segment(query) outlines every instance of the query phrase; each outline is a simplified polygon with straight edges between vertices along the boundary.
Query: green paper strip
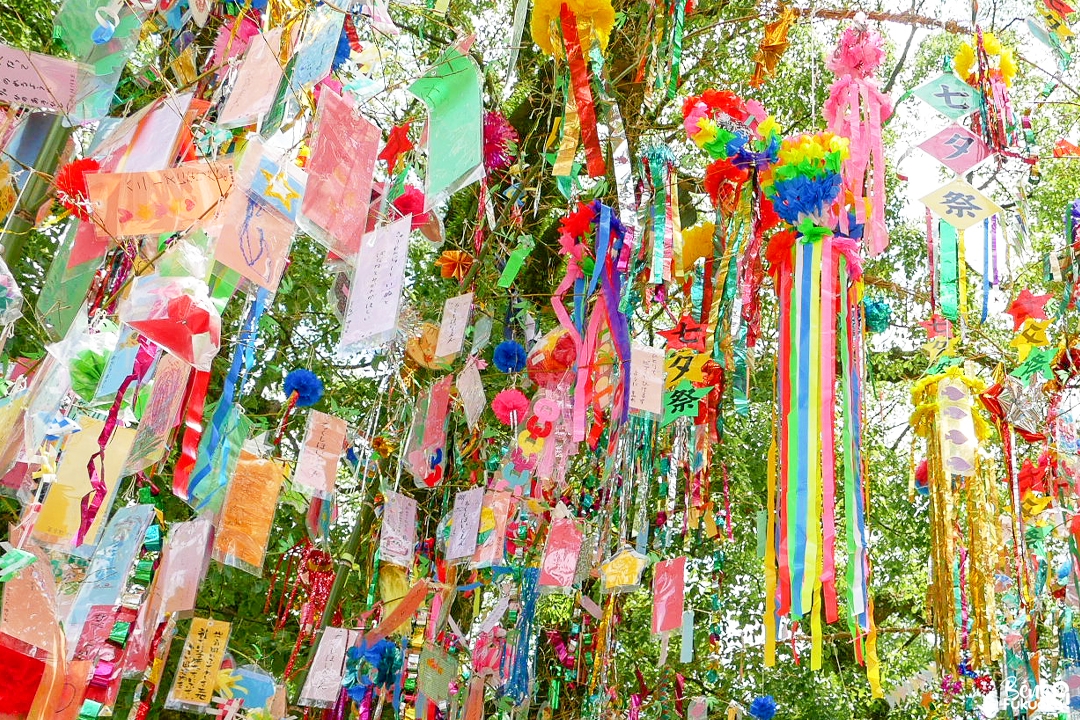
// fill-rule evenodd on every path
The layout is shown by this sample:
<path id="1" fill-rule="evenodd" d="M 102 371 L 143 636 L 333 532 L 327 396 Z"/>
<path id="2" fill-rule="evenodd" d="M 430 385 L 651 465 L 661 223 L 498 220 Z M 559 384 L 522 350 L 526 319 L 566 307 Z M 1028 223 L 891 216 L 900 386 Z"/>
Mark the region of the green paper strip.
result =
<path id="1" fill-rule="evenodd" d="M 958 321 L 958 301 L 959 297 L 958 284 L 959 280 L 958 267 L 958 237 L 956 229 L 947 223 L 939 220 L 938 227 L 938 276 L 939 282 L 938 297 L 943 315 L 953 321 Z"/>
<path id="2" fill-rule="evenodd" d="M 93 700 L 86 699 L 79 711 L 78 720 L 95 720 L 100 717 L 100 714 L 104 707 L 102 703 L 97 702 Z"/>
<path id="3" fill-rule="evenodd" d="M 498 281 L 498 287 L 505 289 L 510 288 L 520 271 L 526 258 L 530 255 L 533 250 L 535 244 L 533 238 L 527 234 L 521 237 L 518 245 L 510 254 Z"/>
<path id="4" fill-rule="evenodd" d="M 131 628 L 131 622 L 118 621 L 114 625 L 107 640 L 122 647 L 126 645 Z"/>

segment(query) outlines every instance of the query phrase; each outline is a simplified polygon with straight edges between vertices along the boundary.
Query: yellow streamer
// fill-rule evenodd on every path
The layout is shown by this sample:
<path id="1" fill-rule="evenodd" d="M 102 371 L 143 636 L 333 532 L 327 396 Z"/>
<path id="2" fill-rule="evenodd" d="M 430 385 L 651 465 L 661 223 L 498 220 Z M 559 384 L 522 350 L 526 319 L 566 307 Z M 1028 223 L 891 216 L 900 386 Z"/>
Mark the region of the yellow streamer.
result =
<path id="1" fill-rule="evenodd" d="M 764 618 L 765 632 L 764 665 L 772 668 L 776 663 L 776 641 L 777 631 L 775 611 L 775 601 L 777 578 L 775 541 L 776 537 L 776 519 L 775 512 L 776 496 L 777 448 L 774 429 L 774 435 L 769 447 L 767 465 L 767 529 L 766 550 L 764 563 L 765 569 L 765 603 Z M 773 427 L 777 427 L 774 418 Z"/>

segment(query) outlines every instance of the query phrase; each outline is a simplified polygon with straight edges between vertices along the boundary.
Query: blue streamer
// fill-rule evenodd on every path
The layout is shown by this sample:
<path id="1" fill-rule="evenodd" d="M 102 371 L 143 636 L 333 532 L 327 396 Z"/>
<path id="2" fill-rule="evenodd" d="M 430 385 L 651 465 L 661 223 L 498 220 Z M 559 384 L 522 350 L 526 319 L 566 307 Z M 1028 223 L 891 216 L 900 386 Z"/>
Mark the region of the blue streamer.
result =
<path id="1" fill-rule="evenodd" d="M 983 219 L 983 226 L 983 305 L 980 323 L 985 323 L 988 316 L 988 303 L 991 284 L 990 253 L 990 242 L 989 219 Z"/>
<path id="2" fill-rule="evenodd" d="M 539 567 L 530 567 L 525 570 L 521 591 L 522 608 L 519 616 L 518 633 L 510 677 L 507 683 L 505 694 L 520 704 L 529 696 L 530 679 L 532 674 L 533 654 L 531 649 L 534 639 L 536 606 L 539 595 L 538 587 Z"/>

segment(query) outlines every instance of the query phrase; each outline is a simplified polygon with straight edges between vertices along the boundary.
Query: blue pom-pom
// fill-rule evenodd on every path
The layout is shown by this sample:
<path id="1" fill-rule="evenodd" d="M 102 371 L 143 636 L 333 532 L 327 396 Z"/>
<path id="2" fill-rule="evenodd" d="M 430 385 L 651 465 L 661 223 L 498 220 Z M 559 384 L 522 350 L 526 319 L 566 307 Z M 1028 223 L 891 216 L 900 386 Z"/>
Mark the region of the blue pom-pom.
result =
<path id="1" fill-rule="evenodd" d="M 866 324 L 868 330 L 873 333 L 877 333 L 885 331 L 889 326 L 891 318 L 891 308 L 888 303 L 882 300 L 873 298 L 867 298 L 863 301 Z"/>
<path id="2" fill-rule="evenodd" d="M 760 696 L 754 699 L 750 706 L 749 711 L 751 715 L 759 720 L 772 720 L 776 712 L 776 703 L 772 695 Z"/>
<path id="3" fill-rule="evenodd" d="M 495 349 L 493 359 L 494 363 L 498 369 L 505 373 L 513 373 L 518 372 L 525 368 L 526 364 L 527 356 L 525 349 L 518 343 L 512 340 L 506 340 L 498 345 Z"/>
<path id="4" fill-rule="evenodd" d="M 320 400 L 324 393 L 324 386 L 320 379 L 311 371 L 304 369 L 296 369 L 287 374 L 284 381 L 284 389 L 287 397 L 291 397 L 293 393 L 297 393 L 296 405 L 300 407 L 312 406 Z"/>

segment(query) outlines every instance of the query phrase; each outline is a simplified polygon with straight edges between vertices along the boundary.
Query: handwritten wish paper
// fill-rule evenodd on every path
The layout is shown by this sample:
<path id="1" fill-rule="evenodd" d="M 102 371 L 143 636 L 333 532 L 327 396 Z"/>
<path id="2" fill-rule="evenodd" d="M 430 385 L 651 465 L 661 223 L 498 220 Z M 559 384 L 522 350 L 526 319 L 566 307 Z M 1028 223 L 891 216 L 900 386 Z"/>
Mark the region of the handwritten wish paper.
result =
<path id="1" fill-rule="evenodd" d="M 337 255 L 350 262 L 356 258 L 367 223 L 380 135 L 379 129 L 354 110 L 352 96 L 339 96 L 325 87 L 320 96 L 309 160 L 306 167 L 309 175 L 299 221 L 301 228 Z"/>
<path id="2" fill-rule="evenodd" d="M 185 643 L 173 685 L 165 705 L 171 709 L 182 709 L 186 707 L 205 707 L 210 705 L 215 692 L 217 675 L 226 650 L 231 626 L 228 622 L 203 618 L 194 618 Z"/>
<path id="3" fill-rule="evenodd" d="M 405 268 L 408 255 L 408 236 L 411 225 L 411 216 L 407 216 L 392 224 L 378 229 L 370 235 L 361 251 L 350 287 L 350 295 L 339 345 L 339 351 L 348 352 L 384 343 L 393 338 L 396 328 Z"/>
<path id="4" fill-rule="evenodd" d="M 253 38 L 238 72 L 230 94 L 218 117 L 218 124 L 224 127 L 238 127 L 254 123 L 270 110 L 284 71 L 277 57 L 284 28 L 278 28 Z"/>
<path id="5" fill-rule="evenodd" d="M 407 496 L 387 490 L 383 507 L 383 521 L 380 539 L 380 558 L 385 562 L 407 568 L 412 566 L 416 536 L 417 501 Z"/>
<path id="6" fill-rule="evenodd" d="M 223 163 L 195 163 L 164 171 L 131 173 L 93 173 L 85 175 L 95 217 L 104 232 L 115 237 L 130 235 L 159 234 L 186 230 L 199 221 L 212 217 L 218 205 L 233 185 L 231 164 Z"/>
<path id="7" fill-rule="evenodd" d="M 632 411 L 649 412 L 659 415 L 663 415 L 663 390 L 665 375 L 665 356 L 663 350 L 636 344 L 631 346 L 631 356 L 629 386 L 629 406 Z"/>
<path id="8" fill-rule="evenodd" d="M 341 682 L 344 675 L 347 650 L 359 640 L 360 632 L 336 627 L 326 627 L 323 631 L 320 639 L 298 702 L 301 706 L 330 707 L 336 701 L 341 691 Z"/>
<path id="9" fill-rule="evenodd" d="M 334 492 L 338 463 L 344 447 L 347 426 L 344 420 L 328 414 L 313 410 L 309 417 L 304 440 L 293 476 L 293 482 L 310 490 L 320 497 L 327 497 Z"/>
<path id="10" fill-rule="evenodd" d="M 215 259 L 253 283 L 272 292 L 276 291 L 288 260 L 288 252 L 292 242 L 295 227 L 293 223 L 247 192 L 238 188 L 226 200 L 221 213 L 222 220 L 215 247 Z"/>
<path id="11" fill-rule="evenodd" d="M 469 430 L 472 430 L 481 417 L 486 406 L 485 392 L 479 370 L 474 362 L 468 362 L 462 372 L 458 374 L 455 384 L 463 405 Z"/>
<path id="12" fill-rule="evenodd" d="M 473 293 L 469 293 L 450 298 L 445 301 L 435 352 L 435 359 L 443 359 L 457 354 L 462 348 L 472 306 Z"/>
<path id="13" fill-rule="evenodd" d="M 652 634 L 658 634 L 675 630 L 681 626 L 684 602 L 685 584 L 685 568 L 686 558 L 682 556 L 669 560 L 658 561 L 653 568 L 653 593 Z"/>
<path id="14" fill-rule="evenodd" d="M 485 491 L 483 487 L 478 487 L 458 493 L 455 497 L 450 533 L 447 543 L 445 558 L 450 561 L 471 558 L 476 549 Z"/>
<path id="15" fill-rule="evenodd" d="M 123 476 L 129 476 L 157 462 L 163 457 L 167 448 L 170 431 L 179 423 L 181 406 L 185 396 L 185 389 L 192 367 L 185 361 L 167 352 L 161 358 L 154 373 L 152 389 L 137 428 L 131 451 L 124 465 Z"/>
<path id="16" fill-rule="evenodd" d="M 0 44 L 0 102 L 37 108 L 48 108 L 62 113 L 73 109 L 79 88 L 78 81 L 80 67 L 78 63 L 43 54 L 23 51 Z"/>

